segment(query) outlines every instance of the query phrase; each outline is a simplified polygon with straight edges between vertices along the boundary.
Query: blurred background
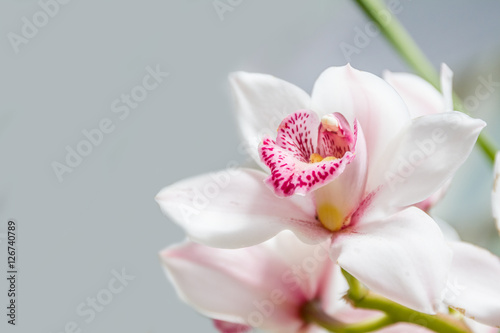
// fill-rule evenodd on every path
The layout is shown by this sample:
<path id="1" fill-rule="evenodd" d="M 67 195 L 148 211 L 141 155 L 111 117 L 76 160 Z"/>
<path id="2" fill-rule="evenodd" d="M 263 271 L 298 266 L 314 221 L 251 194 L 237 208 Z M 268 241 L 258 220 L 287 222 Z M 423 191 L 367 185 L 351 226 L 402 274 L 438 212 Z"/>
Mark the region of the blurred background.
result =
<path id="1" fill-rule="evenodd" d="M 383 70 L 402 71 L 410 70 L 379 34 L 359 42 L 368 22 L 352 1 L 245 0 L 107 1 L 11 1 L 0 2 L 0 89 L 0 234 L 5 234 L 6 222 L 13 217 L 18 223 L 18 265 L 19 269 L 18 326 L 12 327 L 1 320 L 1 332 L 112 332 L 133 333 L 188 332 L 215 332 L 210 322 L 180 302 L 163 273 L 157 253 L 163 248 L 184 239 L 183 231 L 162 215 L 153 198 L 161 188 L 183 178 L 221 169 L 233 162 L 243 163 L 248 159 L 238 151 L 239 140 L 226 75 L 235 70 L 270 73 L 310 91 L 316 78 L 326 67 L 351 63 L 354 67 L 381 75 Z M 435 65 L 445 62 L 455 71 L 455 86 L 461 97 L 475 96 L 475 89 L 491 76 L 491 81 L 500 82 L 499 48 L 500 4 L 496 1 L 399 1 L 397 15 Z M 485 246 L 500 255 L 500 242 L 490 214 L 492 169 L 478 149 L 458 173 L 446 198 L 431 212 L 455 226 L 463 239 Z M 486 98 L 478 98 L 471 112 L 489 123 L 486 130 L 500 145 L 500 93 L 495 86 Z M 108 131 L 90 147 L 80 143 L 96 128 Z M 127 276 L 119 293 L 106 292 L 114 275 Z M 7 304 L 6 280 L 0 279 L 0 308 Z M 145 75 L 157 73 L 148 90 L 141 89 Z M 70 165 L 65 161 L 71 150 L 85 151 L 83 158 L 70 157 Z M 140 102 L 126 101 L 126 94 L 136 93 Z M 106 300 L 102 306 L 92 307 L 92 299 Z M 0 267 L 5 267 L 6 254 L 0 254 Z M 344 47 L 348 44 L 357 50 L 347 54 Z"/>

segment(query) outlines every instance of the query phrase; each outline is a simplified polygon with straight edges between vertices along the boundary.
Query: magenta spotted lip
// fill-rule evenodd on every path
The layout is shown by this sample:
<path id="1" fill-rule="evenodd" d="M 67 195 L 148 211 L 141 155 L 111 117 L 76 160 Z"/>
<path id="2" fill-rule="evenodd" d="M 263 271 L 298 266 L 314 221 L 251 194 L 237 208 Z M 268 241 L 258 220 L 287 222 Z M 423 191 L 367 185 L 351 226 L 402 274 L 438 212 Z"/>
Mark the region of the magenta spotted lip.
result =
<path id="1" fill-rule="evenodd" d="M 357 137 L 357 120 L 354 121 L 354 127 L 352 131 L 348 122 L 342 114 L 335 113 L 324 116 L 321 120 L 315 112 L 310 110 L 300 110 L 291 114 L 284 119 L 278 128 L 278 134 L 275 141 L 269 137 L 265 137 L 259 148 L 261 160 L 271 169 L 271 175 L 265 180 L 278 196 L 286 197 L 295 194 L 305 194 L 327 184 L 341 174 L 345 168 L 355 157 L 355 148 Z"/>

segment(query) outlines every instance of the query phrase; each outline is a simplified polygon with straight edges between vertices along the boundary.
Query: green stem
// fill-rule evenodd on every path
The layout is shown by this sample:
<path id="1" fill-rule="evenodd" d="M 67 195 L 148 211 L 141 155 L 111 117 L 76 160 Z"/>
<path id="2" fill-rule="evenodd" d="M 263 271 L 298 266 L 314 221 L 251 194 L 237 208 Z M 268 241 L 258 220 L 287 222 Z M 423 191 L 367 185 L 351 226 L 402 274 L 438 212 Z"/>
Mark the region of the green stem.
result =
<path id="1" fill-rule="evenodd" d="M 375 22 L 387 39 L 402 57 L 415 71 L 420 76 L 426 80 L 440 91 L 440 80 L 437 72 L 432 64 L 399 21 L 385 5 L 383 1 L 379 0 L 355 0 L 369 18 Z M 483 133 L 481 133 L 478 138 L 477 142 L 479 146 L 493 164 L 497 149 L 490 138 Z M 463 104 L 455 93 L 453 99 L 455 109 L 466 113 Z"/>
<path id="2" fill-rule="evenodd" d="M 393 323 L 402 322 L 410 323 L 424 327 L 435 332 L 452 333 L 470 333 L 471 331 L 464 323 L 461 319 L 458 319 L 451 315 L 440 314 L 436 315 L 431 315 L 415 311 L 374 293 L 366 289 L 360 282 L 347 272 L 343 270 L 342 271 L 349 285 L 349 290 L 347 295 L 348 299 L 354 307 L 359 308 L 381 311 L 385 313 L 388 321 Z"/>

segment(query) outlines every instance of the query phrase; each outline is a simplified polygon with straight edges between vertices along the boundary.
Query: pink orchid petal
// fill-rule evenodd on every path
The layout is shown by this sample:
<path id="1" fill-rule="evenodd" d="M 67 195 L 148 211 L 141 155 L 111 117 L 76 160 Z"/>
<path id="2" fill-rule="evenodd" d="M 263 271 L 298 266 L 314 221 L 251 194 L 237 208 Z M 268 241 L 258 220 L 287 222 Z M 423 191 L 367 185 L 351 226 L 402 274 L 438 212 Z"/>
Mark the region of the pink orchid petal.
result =
<path id="1" fill-rule="evenodd" d="M 388 209 L 389 211 L 414 204 L 426 199 L 443 186 L 454 174 L 470 154 L 480 132 L 485 125 L 484 121 L 472 118 L 460 112 L 449 112 L 420 117 L 412 120 L 393 141 L 380 161 L 371 166 L 372 170 L 367 183 L 367 192 L 376 191 L 376 198 L 372 204 L 375 207 Z"/>
<path id="2" fill-rule="evenodd" d="M 225 248 L 237 248 L 258 244 L 271 238 L 283 230 L 292 230 L 302 241 L 313 244 L 319 243 L 328 238 L 330 234 L 315 218 L 315 208 L 311 197 L 277 198 L 264 183 L 265 173 L 249 169 L 233 169 L 196 177 L 179 182 L 165 188 L 157 195 L 156 199 L 164 213 L 175 222 L 184 228 L 191 239 L 209 246 Z"/>
<path id="3" fill-rule="evenodd" d="M 439 228 L 429 216 L 417 208 L 410 207 L 384 220 L 374 222 L 367 224 L 361 224 L 334 235 L 331 256 L 343 268 L 363 283 L 370 289 L 394 301 L 419 311 L 432 314 L 436 312 L 441 301 L 441 293 L 445 286 L 446 280 L 451 262 L 451 251 L 447 245 Z"/>
<path id="4" fill-rule="evenodd" d="M 340 158 L 333 160 L 324 160 L 320 162 L 310 163 L 310 158 L 317 150 L 318 132 L 320 121 L 314 112 L 306 110 L 300 110 L 286 117 L 280 125 L 276 142 L 269 138 L 265 138 L 259 150 L 262 161 L 271 169 L 271 175 L 266 179 L 266 183 L 273 189 L 276 195 L 284 197 L 296 194 L 306 194 L 328 183 L 340 175 L 348 164 L 354 159 L 354 147 Z M 355 133 L 353 139 L 355 143 Z"/>
<path id="5" fill-rule="evenodd" d="M 321 116 L 331 113 L 338 112 L 344 115 L 349 123 L 353 123 L 354 119 L 358 119 L 366 140 L 368 157 L 368 163 L 377 160 L 385 150 L 388 144 L 398 133 L 400 128 L 410 120 L 407 108 L 403 101 L 393 88 L 382 79 L 372 74 L 354 69 L 349 65 L 341 67 L 332 67 L 325 70 L 317 80 L 314 86 L 312 96 L 312 108 Z"/>
<path id="6" fill-rule="evenodd" d="M 218 320 L 213 320 L 214 324 L 214 326 L 222 333 L 244 333 L 252 331 L 252 327 L 247 325 L 237 324 Z"/>
<path id="7" fill-rule="evenodd" d="M 316 153 L 318 138 L 318 129 L 320 125 L 320 120 L 315 112 L 307 110 L 301 110 L 295 112 L 284 118 L 279 127 L 276 141 L 276 145 L 285 150 L 288 150 L 294 158 L 305 163 L 309 163 L 309 159 L 312 154 Z"/>
<path id="8" fill-rule="evenodd" d="M 192 242 L 188 242 L 167 248 L 160 254 L 168 275 L 175 287 L 181 299 L 208 317 L 237 324 L 246 325 L 276 332 L 302 332 L 306 325 L 300 316 L 300 308 L 308 301 L 314 299 L 324 275 L 332 264 L 328 256 L 327 247 L 307 245 L 301 242 L 291 232 L 284 232 L 272 239 L 256 246 L 234 250 L 211 248 Z"/>
<path id="9" fill-rule="evenodd" d="M 464 242 L 451 242 L 450 245 L 453 251 L 453 259 L 450 274 L 444 296 L 445 303 L 461 312 L 466 316 L 487 325 L 500 327 L 500 258 L 486 250 Z"/>
<path id="10" fill-rule="evenodd" d="M 264 166 L 261 162 L 258 153 L 258 146 L 262 141 L 263 137 L 267 135 L 274 135 L 281 121 L 289 114 L 298 110 L 310 108 L 310 97 L 306 92 L 290 83 L 267 74 L 263 74 L 240 72 L 236 72 L 229 77 L 232 90 L 235 97 L 237 119 L 241 132 L 244 143 L 242 150 L 252 156 L 259 165 Z"/>
<path id="11" fill-rule="evenodd" d="M 500 233 L 500 150 L 496 155 L 495 159 L 494 172 L 494 177 L 492 193 L 492 210 L 493 216 L 496 222 L 497 229 L 498 229 Z"/>

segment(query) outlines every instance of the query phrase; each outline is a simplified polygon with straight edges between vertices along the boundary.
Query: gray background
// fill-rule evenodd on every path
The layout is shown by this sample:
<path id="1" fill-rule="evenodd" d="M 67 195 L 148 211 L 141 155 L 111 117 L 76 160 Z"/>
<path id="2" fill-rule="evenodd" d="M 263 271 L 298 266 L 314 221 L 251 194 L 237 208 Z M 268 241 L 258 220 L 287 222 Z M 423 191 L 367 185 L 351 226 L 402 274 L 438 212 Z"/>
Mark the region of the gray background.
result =
<path id="1" fill-rule="evenodd" d="M 11 217 L 19 222 L 19 295 L 18 326 L 12 328 L 5 323 L 4 310 L 0 310 L 0 331 L 60 333 L 68 322 L 75 321 L 84 332 L 158 333 L 163 332 L 215 332 L 208 321 L 180 302 L 162 272 L 157 254 L 159 250 L 184 238 L 183 231 L 162 215 L 153 198 L 161 188 L 179 179 L 223 168 L 231 161 L 244 162 L 247 158 L 237 152 L 239 141 L 226 79 L 229 72 L 239 70 L 270 73 L 294 83 L 309 91 L 320 72 L 328 66 L 345 64 L 346 60 L 339 47 L 340 42 L 354 44 L 355 28 L 366 28 L 366 19 L 350 1 L 252 1 L 244 0 L 221 20 L 211 1 L 195 0 L 174 1 L 74 0 L 61 7 L 56 15 L 16 54 L 7 37 L 11 31 L 20 35 L 23 15 L 29 18 L 41 9 L 35 0 L 8 0 L 0 2 L 0 157 L 0 233 L 5 232 L 6 221 Z M 436 66 L 445 61 L 455 71 L 457 88 L 465 96 L 473 92 L 480 76 L 500 79 L 497 60 L 500 3 L 493 1 L 401 1 L 403 10 L 398 15 Z M 490 216 L 491 170 L 479 152 L 475 152 L 473 158 L 461 169 L 449 194 L 434 213 L 458 227 L 463 238 L 488 246 L 498 253 L 498 241 Z M 111 119 L 116 127 L 71 174 L 65 174 L 59 183 L 51 165 L 54 161 L 63 162 L 68 145 L 74 148 L 84 137 L 81 130 L 96 128 L 103 117 Z M 122 121 L 111 110 L 111 102 L 141 83 L 148 66 L 157 66 L 171 75 Z M 400 71 L 408 69 L 381 37 L 376 37 L 350 60 L 355 67 L 381 75 L 383 69 Z M 75 312 L 79 304 L 106 288 L 113 271 L 123 269 L 135 278 L 89 324 Z M 496 91 L 486 100 L 482 100 L 476 114 L 489 122 L 488 132 L 500 142 L 497 131 L 498 95 Z M 0 278 L 0 309 L 7 303 L 5 278 Z M 0 272 L 4 272 L 6 254 L 3 242 L 0 246 Z"/>

